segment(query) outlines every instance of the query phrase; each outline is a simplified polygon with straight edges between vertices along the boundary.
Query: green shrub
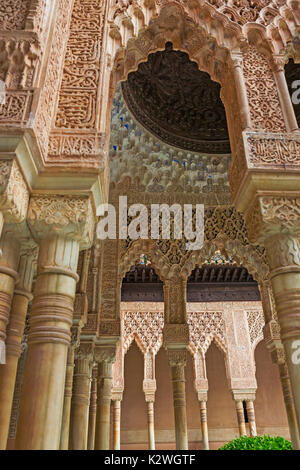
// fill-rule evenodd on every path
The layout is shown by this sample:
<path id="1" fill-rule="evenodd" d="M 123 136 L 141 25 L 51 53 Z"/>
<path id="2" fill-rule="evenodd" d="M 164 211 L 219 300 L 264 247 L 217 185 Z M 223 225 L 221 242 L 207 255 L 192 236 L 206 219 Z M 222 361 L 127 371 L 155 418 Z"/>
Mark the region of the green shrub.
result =
<path id="1" fill-rule="evenodd" d="M 222 446 L 219 450 L 292 450 L 292 445 L 290 441 L 286 440 L 282 437 L 278 436 L 273 437 L 269 435 L 264 435 L 262 436 L 251 437 L 243 436 L 237 439 L 233 440 Z"/>

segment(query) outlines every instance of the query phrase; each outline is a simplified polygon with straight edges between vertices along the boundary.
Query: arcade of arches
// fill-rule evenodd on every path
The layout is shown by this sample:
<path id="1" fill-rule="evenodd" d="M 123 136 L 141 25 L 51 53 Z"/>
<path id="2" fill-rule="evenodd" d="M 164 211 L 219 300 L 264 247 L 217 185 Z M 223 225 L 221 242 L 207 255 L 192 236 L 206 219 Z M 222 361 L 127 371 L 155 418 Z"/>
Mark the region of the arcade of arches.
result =
<path id="1" fill-rule="evenodd" d="M 2 0 L 0 7 L 0 317 L 0 449 L 213 449 L 239 435 L 274 434 L 291 439 L 294 449 L 300 449 L 300 153 L 299 106 L 291 101 L 295 80 L 300 79 L 300 0 Z M 142 203 L 149 209 L 151 204 L 204 204 L 204 244 L 200 250 L 187 250 L 184 239 L 137 239 L 123 238 L 99 240 L 96 229 L 101 204 L 112 203 L 118 212 L 119 196 L 127 196 L 128 205 Z"/>

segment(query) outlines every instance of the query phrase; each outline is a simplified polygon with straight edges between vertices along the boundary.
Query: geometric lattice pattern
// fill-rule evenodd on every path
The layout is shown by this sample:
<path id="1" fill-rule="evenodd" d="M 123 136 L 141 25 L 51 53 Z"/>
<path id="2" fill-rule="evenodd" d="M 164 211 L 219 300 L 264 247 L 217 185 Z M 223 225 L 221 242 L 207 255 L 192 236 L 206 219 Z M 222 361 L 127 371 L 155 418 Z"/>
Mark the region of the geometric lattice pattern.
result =
<path id="1" fill-rule="evenodd" d="M 124 311 L 122 318 L 122 329 L 124 353 L 126 353 L 134 339 L 135 339 L 143 353 L 148 352 L 155 354 L 157 353 L 161 346 L 163 341 L 163 334 L 162 334 L 164 323 L 164 316 L 163 312 L 136 312 Z"/>

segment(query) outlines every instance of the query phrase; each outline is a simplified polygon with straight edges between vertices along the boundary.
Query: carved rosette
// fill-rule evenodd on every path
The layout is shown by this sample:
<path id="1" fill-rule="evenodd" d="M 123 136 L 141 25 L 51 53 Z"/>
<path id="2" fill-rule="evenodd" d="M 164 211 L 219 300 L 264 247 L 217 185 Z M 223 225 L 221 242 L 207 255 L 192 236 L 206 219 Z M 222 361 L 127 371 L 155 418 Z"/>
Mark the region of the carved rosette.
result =
<path id="1" fill-rule="evenodd" d="M 54 195 L 33 195 L 30 200 L 28 215 L 28 221 L 31 229 L 35 237 L 39 239 L 47 238 L 51 234 L 62 235 L 70 239 L 77 240 L 80 244 L 81 248 L 86 248 L 90 246 L 93 239 L 95 219 L 93 212 L 91 201 L 88 197 L 76 196 Z"/>
<path id="2" fill-rule="evenodd" d="M 0 211 L 4 214 L 5 222 L 8 223 L 19 223 L 25 220 L 28 208 L 29 198 L 29 193 L 27 185 L 20 170 L 16 160 L 0 160 Z"/>

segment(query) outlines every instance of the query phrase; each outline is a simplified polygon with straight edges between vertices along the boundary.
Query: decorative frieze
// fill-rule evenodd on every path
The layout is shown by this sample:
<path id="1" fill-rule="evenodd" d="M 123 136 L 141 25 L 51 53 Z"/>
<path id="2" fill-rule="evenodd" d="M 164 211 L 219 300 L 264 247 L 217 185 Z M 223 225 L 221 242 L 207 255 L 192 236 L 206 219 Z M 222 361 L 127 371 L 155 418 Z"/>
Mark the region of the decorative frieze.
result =
<path id="1" fill-rule="evenodd" d="M 70 26 L 70 33 L 67 45 L 64 67 L 59 95 L 59 99 L 54 131 L 50 138 L 49 153 L 48 158 L 50 162 L 65 160 L 69 163 L 77 161 L 86 166 L 99 167 L 103 162 L 105 142 L 105 137 L 98 132 L 98 102 L 100 98 L 100 89 L 99 85 L 101 74 L 101 67 L 104 51 L 103 42 L 104 28 L 105 2 L 98 3 L 91 0 L 75 0 Z M 57 129 L 73 130 L 70 132 L 56 132 Z"/>
<path id="2" fill-rule="evenodd" d="M 291 134 L 277 133 L 253 133 L 247 132 L 243 134 L 248 168 L 260 168 L 271 169 L 276 168 L 287 169 L 299 169 L 300 161 L 300 142 L 299 135 L 295 133 Z"/>
<path id="3" fill-rule="evenodd" d="M 285 131 L 285 124 L 274 76 L 268 59 L 254 46 L 249 46 L 243 56 L 243 69 L 251 119 L 252 128 L 268 131 Z"/>

